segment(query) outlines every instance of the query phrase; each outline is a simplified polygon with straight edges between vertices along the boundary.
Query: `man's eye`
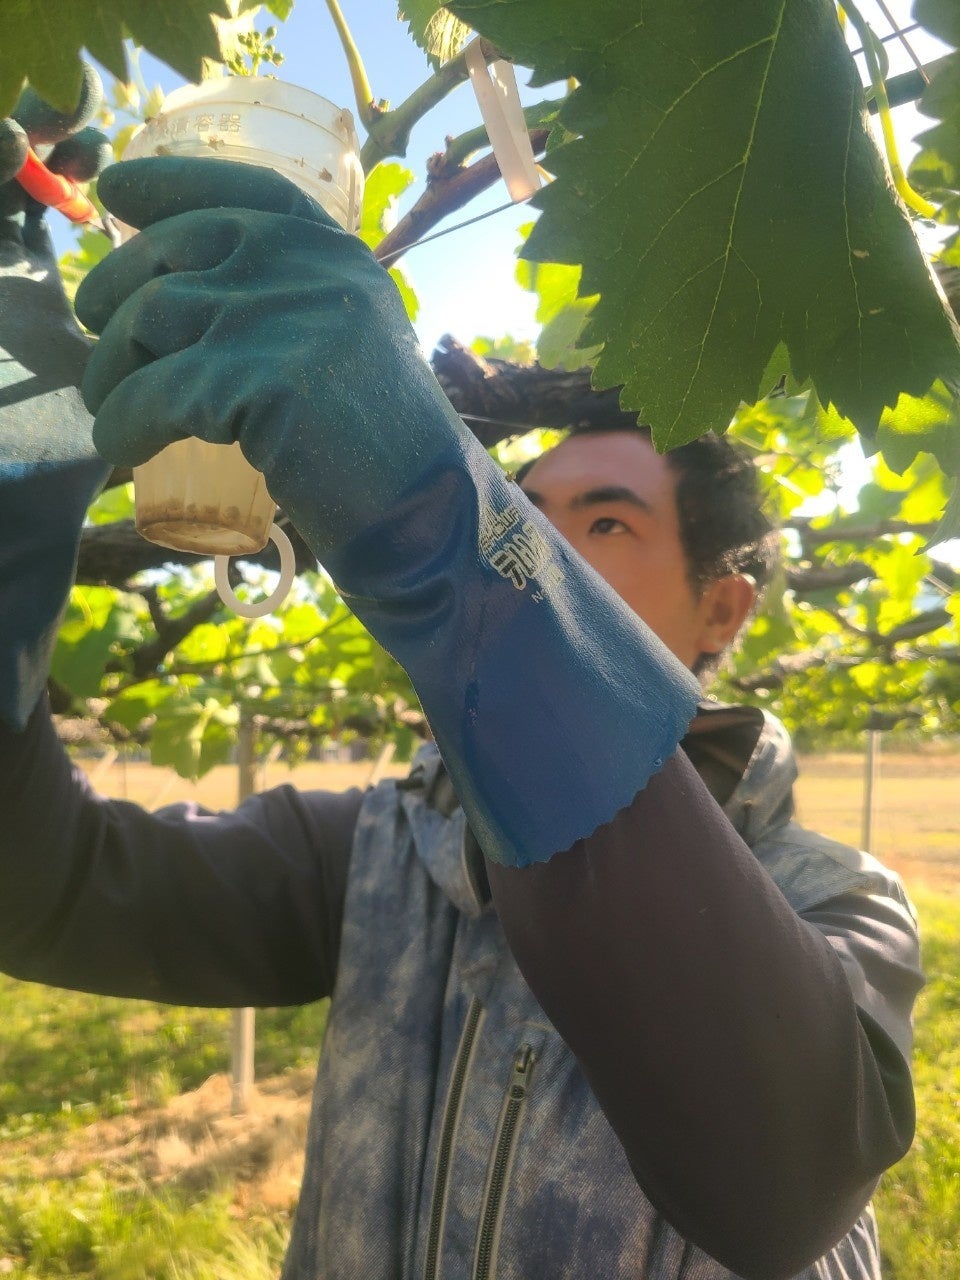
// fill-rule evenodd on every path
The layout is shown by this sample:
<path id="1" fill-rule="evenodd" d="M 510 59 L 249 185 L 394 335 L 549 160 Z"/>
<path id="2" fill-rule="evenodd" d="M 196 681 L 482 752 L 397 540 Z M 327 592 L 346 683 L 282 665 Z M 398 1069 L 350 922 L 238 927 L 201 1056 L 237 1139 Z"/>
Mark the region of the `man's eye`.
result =
<path id="1" fill-rule="evenodd" d="M 627 526 L 620 520 L 613 517 L 599 517 L 592 524 L 590 528 L 590 533 L 595 533 L 603 535 L 629 532 Z"/>

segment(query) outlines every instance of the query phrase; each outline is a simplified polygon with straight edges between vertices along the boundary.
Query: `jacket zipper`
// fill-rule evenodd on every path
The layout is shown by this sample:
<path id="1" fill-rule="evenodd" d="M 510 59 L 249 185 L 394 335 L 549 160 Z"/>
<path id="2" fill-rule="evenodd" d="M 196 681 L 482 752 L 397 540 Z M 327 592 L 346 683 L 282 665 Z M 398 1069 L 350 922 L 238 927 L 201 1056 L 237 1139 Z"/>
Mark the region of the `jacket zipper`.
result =
<path id="1" fill-rule="evenodd" d="M 474 1047 L 482 1018 L 483 1008 L 479 998 L 472 997 L 457 1051 L 443 1114 L 433 1194 L 429 1218 L 426 1260 L 423 1280 L 436 1280 L 439 1275 L 440 1245 L 442 1239 L 447 1203 L 452 1151 L 461 1109 L 462 1100 Z"/>
<path id="2" fill-rule="evenodd" d="M 493 1277 L 499 1243 L 503 1201 L 512 1167 L 516 1138 L 529 1093 L 530 1079 L 535 1057 L 531 1046 L 524 1044 L 517 1051 L 509 1084 L 506 1091 L 497 1130 L 481 1216 L 474 1262 L 473 1280 L 489 1280 Z"/>

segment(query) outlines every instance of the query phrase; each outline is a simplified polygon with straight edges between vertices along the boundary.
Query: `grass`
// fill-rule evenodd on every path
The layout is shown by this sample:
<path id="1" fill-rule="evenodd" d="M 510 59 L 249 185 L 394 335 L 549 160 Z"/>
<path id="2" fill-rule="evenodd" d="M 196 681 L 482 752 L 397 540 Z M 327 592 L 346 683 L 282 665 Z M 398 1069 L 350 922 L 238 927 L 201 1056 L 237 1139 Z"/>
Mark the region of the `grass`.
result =
<path id="1" fill-rule="evenodd" d="M 182 1008 L 49 989 L 0 977 L 0 1140 L 16 1139 L 34 1132 L 61 1132 L 89 1121 L 167 1102 L 172 1096 L 197 1088 L 211 1074 L 224 1070 L 229 1057 L 230 1011 Z M 302 1007 L 260 1011 L 257 1020 L 257 1070 L 264 1077 L 315 1063 L 328 1006 L 323 1002 Z"/>
<path id="2" fill-rule="evenodd" d="M 269 1280 L 278 1275 L 299 1175 L 310 1083 L 326 1019 L 327 1003 L 257 1012 L 257 1073 L 274 1081 L 273 1092 L 255 1100 L 248 1116 L 232 1117 L 225 1070 L 229 1056 L 230 1012 L 167 1007 L 47 989 L 0 976 L 0 1274 L 30 1280 L 64 1276 L 125 1280 Z"/>
<path id="3" fill-rule="evenodd" d="M 86 1280 L 273 1280 L 278 1274 L 299 1178 L 313 1064 L 325 1025 L 326 1005 L 257 1012 L 257 1095 L 243 1118 L 230 1114 L 228 1012 L 167 1007 L 46 989 L 0 977 L 0 1275 L 25 1280 L 70 1276 Z M 960 845 L 954 796 L 958 761 L 885 762 L 877 824 L 880 855 L 902 869 L 921 916 L 928 984 L 918 1003 L 916 1060 L 918 1131 L 912 1152 L 885 1176 L 875 1201 L 881 1228 L 886 1280 L 960 1280 Z M 849 756 L 807 762 L 800 790 L 801 814 L 836 838 L 857 839 L 860 763 Z M 148 802 L 167 803 L 181 790 L 153 772 L 130 765 L 112 788 Z M 212 807 L 231 804 L 235 775 L 223 770 L 197 798 Z M 339 767 L 336 785 L 361 784 L 369 766 Z M 293 779 L 304 786 L 328 781 L 326 774 L 300 771 Z"/>
<path id="4" fill-rule="evenodd" d="M 183 1195 L 149 1191 L 118 1193 L 94 1174 L 66 1184 L 55 1181 L 16 1190 L 0 1202 L 0 1224 L 11 1275 L 37 1280 L 54 1276 L 94 1276 L 109 1280 L 274 1280 L 285 1244 L 285 1231 L 279 1226 L 259 1222 L 239 1231 L 228 1193 L 218 1192 L 192 1202 Z"/>
<path id="5" fill-rule="evenodd" d="M 936 894 L 928 890 L 914 893 L 922 928 L 924 964 L 928 982 L 917 1003 L 914 1065 L 918 1114 L 917 1137 L 908 1156 L 885 1175 L 876 1203 L 886 1264 L 886 1280 L 956 1280 L 960 1275 L 960 895 Z"/>

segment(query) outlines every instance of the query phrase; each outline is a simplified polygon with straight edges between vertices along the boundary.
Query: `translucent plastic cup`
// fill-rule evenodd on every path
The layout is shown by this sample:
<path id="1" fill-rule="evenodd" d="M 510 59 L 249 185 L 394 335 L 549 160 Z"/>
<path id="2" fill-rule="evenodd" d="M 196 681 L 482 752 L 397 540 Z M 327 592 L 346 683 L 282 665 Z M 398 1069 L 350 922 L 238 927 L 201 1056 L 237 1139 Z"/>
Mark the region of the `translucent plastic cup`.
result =
<path id="1" fill-rule="evenodd" d="M 213 445 L 193 437 L 169 445 L 146 463 L 134 469 L 136 528 L 145 538 L 163 547 L 202 554 L 239 555 L 256 553 L 266 545 L 277 506 L 267 491 L 264 477 L 243 456 L 239 444 Z"/>
<path id="2" fill-rule="evenodd" d="M 132 137 L 123 159 L 162 155 L 221 158 L 272 167 L 312 197 L 341 225 L 353 233 L 359 228 L 363 186 L 357 137 L 351 113 L 302 88 L 260 77 L 227 77 L 181 88 L 166 97 L 162 111 Z M 146 463 L 134 469 L 136 529 L 150 541 L 175 550 L 223 556 L 251 554 L 261 550 L 271 536 L 276 505 L 266 489 L 264 477 L 245 460 L 238 445 L 213 445 L 192 437 L 170 445 Z"/>

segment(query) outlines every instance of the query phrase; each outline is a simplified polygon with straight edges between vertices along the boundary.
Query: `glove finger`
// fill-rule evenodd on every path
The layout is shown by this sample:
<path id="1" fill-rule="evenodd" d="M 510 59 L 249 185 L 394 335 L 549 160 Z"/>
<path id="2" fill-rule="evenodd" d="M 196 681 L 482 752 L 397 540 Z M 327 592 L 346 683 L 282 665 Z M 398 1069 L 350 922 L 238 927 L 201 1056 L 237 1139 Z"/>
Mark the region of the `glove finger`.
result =
<path id="1" fill-rule="evenodd" d="M 235 438 L 232 430 L 235 415 L 225 412 L 218 402 L 216 411 L 210 409 L 211 362 L 200 344 L 159 359 L 151 359 L 125 377 L 109 393 L 97 412 L 93 428 L 93 442 L 99 453 L 114 466 L 131 467 L 141 465 L 174 441 L 194 436 L 216 443 L 230 444 Z"/>
<path id="2" fill-rule="evenodd" d="M 45 161 L 47 168 L 76 182 L 87 182 L 95 179 L 113 158 L 112 144 L 107 136 L 100 130 L 90 127 L 81 130 L 57 144 Z"/>
<path id="3" fill-rule="evenodd" d="M 28 199 L 23 220 L 22 239 L 25 248 L 36 257 L 42 257 L 52 264 L 56 263 L 57 255 L 46 218 L 47 207 Z"/>
<path id="4" fill-rule="evenodd" d="M 77 106 L 71 111 L 63 112 L 49 104 L 29 85 L 24 89 L 10 115 L 25 129 L 33 146 L 57 143 L 88 124 L 96 114 L 103 97 L 102 84 L 98 74 L 90 64 L 84 62 Z"/>
<path id="5" fill-rule="evenodd" d="M 18 173 L 26 160 L 29 147 L 29 141 L 25 132 L 16 121 L 7 118 L 0 120 L 0 184 L 6 183 Z"/>
<path id="6" fill-rule="evenodd" d="M 79 286 L 75 299 L 76 314 L 87 328 L 98 333 L 102 332 L 119 306 L 150 281 L 177 273 L 208 271 L 227 262 L 249 232 L 240 214 L 229 210 L 205 213 L 189 213 L 168 219 L 161 225 L 150 228 L 111 253 L 86 276 Z"/>
<path id="7" fill-rule="evenodd" d="M 82 380 L 81 393 L 88 411 L 96 415 L 113 391 L 126 379 L 150 363 L 182 352 L 201 340 L 221 307 L 217 290 L 198 291 L 191 280 L 181 276 L 172 275 L 151 280 L 125 300 L 118 308 L 93 349 Z"/>
<path id="8" fill-rule="evenodd" d="M 292 183 L 269 168 L 220 159 L 165 156 L 130 160 L 107 168 L 99 180 L 98 195 L 109 210 L 128 225 L 142 229 L 172 216 L 190 211 L 213 208 L 243 208 L 304 218 L 340 230 L 337 223 L 313 200 Z"/>

